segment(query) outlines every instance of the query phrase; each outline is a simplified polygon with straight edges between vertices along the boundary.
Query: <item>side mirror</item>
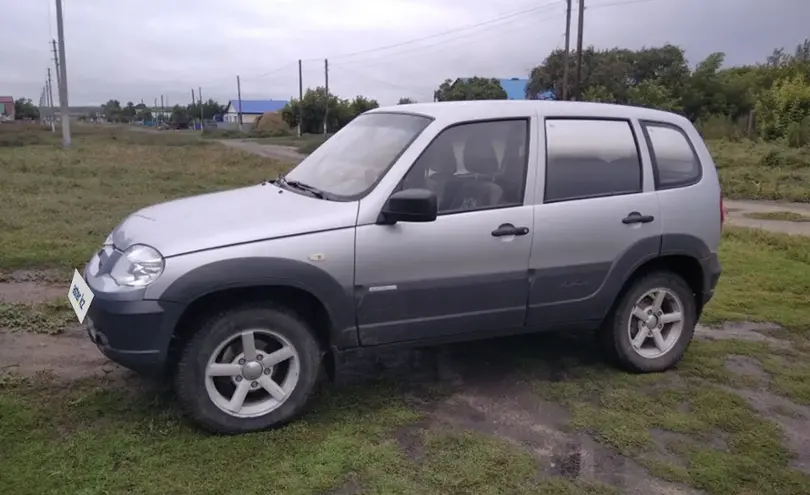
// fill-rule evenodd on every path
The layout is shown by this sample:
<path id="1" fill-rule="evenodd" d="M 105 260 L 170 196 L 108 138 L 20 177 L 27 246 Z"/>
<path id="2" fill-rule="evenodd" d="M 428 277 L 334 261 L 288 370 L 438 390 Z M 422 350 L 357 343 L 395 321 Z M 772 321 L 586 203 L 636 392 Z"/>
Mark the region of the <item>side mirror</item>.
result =
<path id="1" fill-rule="evenodd" d="M 435 220 L 437 215 L 437 197 L 432 191 L 425 189 L 406 189 L 396 192 L 391 195 L 383 208 L 379 219 L 377 223 L 382 224 L 393 224 L 399 221 L 408 222 L 431 222 Z"/>

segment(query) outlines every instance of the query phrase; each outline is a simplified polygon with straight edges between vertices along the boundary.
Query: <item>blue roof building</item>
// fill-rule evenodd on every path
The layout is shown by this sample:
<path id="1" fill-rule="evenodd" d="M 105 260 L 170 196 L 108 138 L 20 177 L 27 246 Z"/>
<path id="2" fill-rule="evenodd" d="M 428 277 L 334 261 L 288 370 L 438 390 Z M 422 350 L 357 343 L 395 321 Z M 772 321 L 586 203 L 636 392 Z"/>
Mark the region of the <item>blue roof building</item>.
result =
<path id="1" fill-rule="evenodd" d="M 253 123 L 262 115 L 267 112 L 279 112 L 288 102 L 284 100 L 241 100 L 241 107 L 242 123 Z M 222 119 L 226 122 L 238 122 L 238 118 L 240 106 L 238 100 L 229 100 L 229 101 Z"/>
<path id="2" fill-rule="evenodd" d="M 281 110 L 288 102 L 284 100 L 241 100 L 241 114 L 262 114 L 268 112 L 275 112 Z M 238 100 L 230 100 L 227 108 L 226 109 L 226 113 L 238 113 L 240 109 Z"/>

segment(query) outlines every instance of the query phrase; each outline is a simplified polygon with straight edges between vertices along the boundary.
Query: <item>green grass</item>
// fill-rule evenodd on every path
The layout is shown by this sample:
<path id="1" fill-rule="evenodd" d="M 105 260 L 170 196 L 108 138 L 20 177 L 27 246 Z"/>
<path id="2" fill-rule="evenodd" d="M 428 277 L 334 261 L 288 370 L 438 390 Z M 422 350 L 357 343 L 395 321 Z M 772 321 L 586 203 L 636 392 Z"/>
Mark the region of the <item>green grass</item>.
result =
<path id="1" fill-rule="evenodd" d="M 0 169 L 4 172 L 0 185 L 0 197 L 6 212 L 0 219 L 0 269 L 56 267 L 66 268 L 80 266 L 120 221 L 139 208 L 169 199 L 257 183 L 287 169 L 289 165 L 233 150 L 182 133 L 146 133 L 113 128 L 86 135 L 77 132 L 72 148 L 66 150 L 52 143 L 7 148 L 0 155 Z"/>
<path id="2" fill-rule="evenodd" d="M 726 320 L 744 320 L 777 322 L 798 333 L 806 334 L 810 329 L 810 238 L 770 233 L 764 231 L 726 226 L 720 250 L 720 259 L 723 269 L 715 297 L 706 308 L 703 319 L 704 323 L 715 323 Z"/>
<path id="3" fill-rule="evenodd" d="M 707 142 L 717 166 L 724 195 L 732 199 L 754 199 L 781 200 L 797 202 L 810 202 L 810 147 L 798 148 L 789 148 L 781 144 L 757 142 L 745 140 L 739 141 L 716 140 Z"/>
<path id="4" fill-rule="evenodd" d="M 319 493 L 351 485 L 368 493 L 478 493 L 482 494 L 527 493 L 608 495 L 619 493 L 608 487 L 552 479 L 538 480 L 531 455 L 503 443 L 474 434 L 433 432 L 423 437 L 423 459 L 409 459 L 392 436 L 397 429 L 420 419 L 401 391 L 384 384 L 326 394 L 303 420 L 276 431 L 230 437 L 202 435 L 180 420 L 171 403 L 153 393 L 132 394 L 91 383 L 79 383 L 68 389 L 46 382 L 8 382 L 0 392 L 0 455 L 4 466 L 0 481 L 0 493 L 27 494 L 71 493 L 133 493 L 144 494 L 183 493 L 239 493 L 300 494 Z"/>
<path id="5" fill-rule="evenodd" d="M 801 222 L 810 222 L 810 215 L 804 215 L 799 213 L 788 211 L 775 211 L 771 212 L 753 212 L 744 214 L 745 217 L 755 219 L 780 221 Z"/>

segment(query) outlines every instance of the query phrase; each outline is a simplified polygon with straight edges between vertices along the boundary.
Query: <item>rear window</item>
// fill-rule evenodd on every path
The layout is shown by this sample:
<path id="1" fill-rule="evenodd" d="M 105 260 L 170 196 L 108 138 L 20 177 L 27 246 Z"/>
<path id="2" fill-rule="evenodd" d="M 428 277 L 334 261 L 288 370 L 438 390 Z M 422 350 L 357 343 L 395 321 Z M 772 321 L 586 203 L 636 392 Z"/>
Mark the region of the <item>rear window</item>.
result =
<path id="1" fill-rule="evenodd" d="M 545 198 L 545 203 L 638 193 L 642 191 L 642 170 L 635 138 L 630 122 L 622 120 L 548 118 L 546 122 L 546 134 L 547 156 Z"/>
<path id="2" fill-rule="evenodd" d="M 656 189 L 665 189 L 688 186 L 698 182 L 702 175 L 700 162 L 691 143 L 683 130 L 670 124 L 650 122 L 641 122 L 649 146 L 655 175 Z"/>

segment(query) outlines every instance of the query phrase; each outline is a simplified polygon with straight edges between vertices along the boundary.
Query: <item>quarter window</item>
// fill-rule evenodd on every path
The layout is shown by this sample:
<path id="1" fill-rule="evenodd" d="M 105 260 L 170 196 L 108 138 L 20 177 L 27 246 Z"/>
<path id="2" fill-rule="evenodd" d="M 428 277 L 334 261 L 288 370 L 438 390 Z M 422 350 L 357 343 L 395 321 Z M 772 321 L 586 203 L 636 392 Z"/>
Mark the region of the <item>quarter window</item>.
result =
<path id="1" fill-rule="evenodd" d="M 546 167 L 545 203 L 635 193 L 642 192 L 642 170 L 636 141 L 630 122 L 621 120 L 553 119 L 546 119 L 547 162 Z"/>
<path id="2" fill-rule="evenodd" d="M 644 122 L 642 124 L 647 138 L 654 169 L 656 173 L 656 188 L 661 189 L 680 187 L 693 184 L 700 179 L 702 172 L 699 160 L 690 142 L 681 129 L 668 124 Z"/>
<path id="3" fill-rule="evenodd" d="M 523 201 L 527 168 L 528 135 L 529 121 L 524 119 L 467 123 L 450 127 L 441 132 L 423 152 L 403 179 L 401 188 L 428 188 L 437 195 L 439 214 L 445 214 L 521 205 Z"/>

